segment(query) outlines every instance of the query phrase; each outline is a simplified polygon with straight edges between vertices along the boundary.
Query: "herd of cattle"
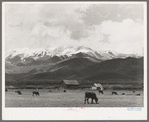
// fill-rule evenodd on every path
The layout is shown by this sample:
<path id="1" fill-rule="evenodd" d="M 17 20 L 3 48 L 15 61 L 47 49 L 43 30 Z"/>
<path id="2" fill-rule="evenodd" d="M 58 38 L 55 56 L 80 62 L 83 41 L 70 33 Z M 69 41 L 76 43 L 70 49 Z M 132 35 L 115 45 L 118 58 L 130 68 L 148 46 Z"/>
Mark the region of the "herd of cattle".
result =
<path id="1" fill-rule="evenodd" d="M 40 95 L 38 91 L 33 91 L 32 97 L 33 96 L 35 95 L 38 96 Z M 19 91 L 14 91 L 20 95 L 22 95 L 21 91 L 17 90 Z"/>
<path id="2" fill-rule="evenodd" d="M 86 100 L 89 105 L 89 99 L 91 99 L 91 100 L 92 105 L 94 102 L 93 102 L 95 99 L 95 103 L 98 104 L 98 99 L 95 93 L 93 92 L 88 91 L 86 92 L 85 93 L 85 97 L 84 104 L 86 104 Z M 39 92 L 37 91 L 33 91 L 32 94 L 32 96 L 36 96 L 34 95 L 39 96 L 40 96 Z M 16 90 L 18 91 L 14 91 L 20 95 L 22 95 L 21 91 L 20 90 Z M 114 91 L 113 90 L 111 95 L 118 95 L 118 93 Z M 99 90 L 99 94 L 103 94 L 105 93 L 101 90 Z M 140 94 L 136 94 L 136 96 L 140 96 L 142 94 L 138 93 Z M 63 92 L 66 92 L 66 89 L 64 89 Z M 9 89 L 4 90 L 7 92 L 8 90 Z M 120 94 L 123 95 L 125 95 L 125 93 Z M 135 91 L 132 92 L 135 93 Z M 51 92 L 53 91 L 48 91 Z"/>
<path id="3" fill-rule="evenodd" d="M 95 103 L 98 104 L 98 99 L 95 93 L 93 92 L 85 92 L 85 97 L 84 104 L 86 104 L 86 100 L 89 105 L 89 100 L 88 102 L 89 98 L 91 98 L 91 104 L 93 104 L 93 100 L 95 100 Z M 118 95 L 118 93 L 114 91 L 113 90 L 111 95 Z M 103 91 L 99 90 L 99 94 L 104 94 Z M 136 94 L 136 96 L 140 96 L 142 94 L 138 93 L 140 94 Z M 125 95 L 125 93 L 122 93 L 122 95 Z M 135 91 L 132 92 L 135 93 Z"/>

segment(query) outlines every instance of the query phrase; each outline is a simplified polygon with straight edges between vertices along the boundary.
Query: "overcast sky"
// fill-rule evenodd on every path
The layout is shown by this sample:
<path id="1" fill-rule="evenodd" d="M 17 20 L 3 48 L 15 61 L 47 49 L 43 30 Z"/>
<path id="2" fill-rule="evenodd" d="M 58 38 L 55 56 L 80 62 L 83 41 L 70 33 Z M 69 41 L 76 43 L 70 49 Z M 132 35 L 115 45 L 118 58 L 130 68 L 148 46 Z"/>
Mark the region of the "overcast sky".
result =
<path id="1" fill-rule="evenodd" d="M 94 49 L 98 50 L 102 49 L 103 50 L 109 50 L 124 53 L 142 53 L 144 37 L 145 30 L 144 29 L 144 6 L 142 3 L 138 4 L 102 4 L 84 3 L 80 4 L 74 3 L 63 3 L 35 4 L 16 4 L 5 4 L 5 36 L 6 34 L 5 41 L 5 45 L 6 50 L 13 50 L 18 48 L 22 48 L 26 47 L 31 48 L 47 48 L 61 46 L 77 45 L 82 46 L 87 46 Z"/>

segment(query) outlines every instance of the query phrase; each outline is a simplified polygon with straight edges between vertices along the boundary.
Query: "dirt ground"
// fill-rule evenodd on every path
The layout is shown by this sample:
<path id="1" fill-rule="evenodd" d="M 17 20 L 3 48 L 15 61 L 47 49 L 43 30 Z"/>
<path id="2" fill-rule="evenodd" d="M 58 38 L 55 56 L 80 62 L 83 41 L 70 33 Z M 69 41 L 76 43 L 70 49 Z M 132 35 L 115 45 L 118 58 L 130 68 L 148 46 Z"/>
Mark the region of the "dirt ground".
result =
<path id="1" fill-rule="evenodd" d="M 111 91 L 104 91 L 104 94 L 99 94 L 98 91 L 92 91 L 96 93 L 96 96 L 97 94 L 99 104 L 84 104 L 84 100 L 85 92 L 84 90 L 68 90 L 64 93 L 62 90 L 49 92 L 47 91 L 39 91 L 40 95 L 41 96 L 32 96 L 32 91 L 27 91 L 21 90 L 22 94 L 23 95 L 18 95 L 18 94 L 13 91 L 15 90 L 9 90 L 9 91 L 5 93 L 5 107 L 143 107 L 143 91 L 135 91 L 135 93 L 134 93 L 131 91 L 121 91 L 123 90 L 115 91 L 119 94 L 117 95 L 111 95 Z M 137 96 L 135 95 L 139 93 L 141 93 L 141 96 Z M 122 95 L 122 93 L 125 93 L 125 95 Z"/>

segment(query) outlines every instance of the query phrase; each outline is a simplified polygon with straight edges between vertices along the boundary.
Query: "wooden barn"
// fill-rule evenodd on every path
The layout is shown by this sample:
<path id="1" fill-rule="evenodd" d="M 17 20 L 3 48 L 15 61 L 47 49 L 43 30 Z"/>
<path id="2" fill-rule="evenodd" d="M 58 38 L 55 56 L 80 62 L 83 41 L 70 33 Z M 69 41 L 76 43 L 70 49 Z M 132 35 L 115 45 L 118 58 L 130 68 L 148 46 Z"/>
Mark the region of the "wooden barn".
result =
<path id="1" fill-rule="evenodd" d="M 79 86 L 79 84 L 77 80 L 62 80 L 60 84 L 61 84 L 61 87 L 66 88 L 78 88 Z"/>

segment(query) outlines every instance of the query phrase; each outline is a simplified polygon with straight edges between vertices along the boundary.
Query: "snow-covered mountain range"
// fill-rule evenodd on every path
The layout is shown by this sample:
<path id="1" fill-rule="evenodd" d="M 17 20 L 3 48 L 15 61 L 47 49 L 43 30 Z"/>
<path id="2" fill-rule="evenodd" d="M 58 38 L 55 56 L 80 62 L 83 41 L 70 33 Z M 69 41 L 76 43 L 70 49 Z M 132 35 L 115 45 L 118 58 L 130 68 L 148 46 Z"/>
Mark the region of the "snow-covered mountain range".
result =
<path id="1" fill-rule="evenodd" d="M 6 60 L 7 61 L 13 64 L 19 65 L 22 64 L 26 65 L 27 64 L 33 64 L 38 62 L 43 63 L 40 61 L 47 61 L 51 63 L 53 63 L 70 58 L 76 57 L 87 58 L 93 61 L 104 60 L 112 59 L 117 58 L 135 57 L 139 57 L 137 55 L 131 54 L 121 54 L 116 52 L 108 51 L 98 50 L 94 50 L 88 47 L 78 46 L 80 47 L 72 46 L 67 46 L 63 47 L 59 47 L 46 49 L 41 48 L 39 49 L 32 49 L 26 48 L 18 49 L 8 52 L 5 54 Z"/>
<path id="2" fill-rule="evenodd" d="M 144 78 L 143 77 L 143 57 L 138 56 L 133 54 L 128 55 L 110 51 L 96 50 L 94 50 L 88 47 L 81 47 L 68 46 L 66 47 L 53 48 L 45 49 L 27 49 L 29 48 L 19 49 L 15 50 L 8 53 L 6 53 L 5 67 L 6 79 L 9 83 L 13 83 L 10 81 L 14 80 L 14 82 L 20 79 L 32 80 L 40 79 L 41 80 L 46 79 L 50 80 L 61 79 L 79 79 L 90 80 L 113 79 L 124 79 L 128 81 L 128 79 L 136 80 Z"/>

